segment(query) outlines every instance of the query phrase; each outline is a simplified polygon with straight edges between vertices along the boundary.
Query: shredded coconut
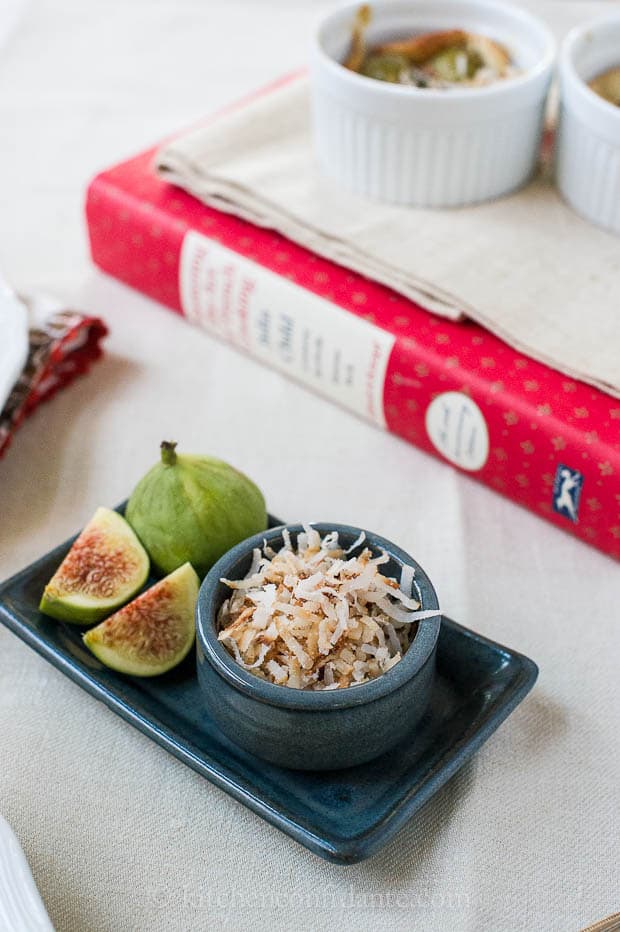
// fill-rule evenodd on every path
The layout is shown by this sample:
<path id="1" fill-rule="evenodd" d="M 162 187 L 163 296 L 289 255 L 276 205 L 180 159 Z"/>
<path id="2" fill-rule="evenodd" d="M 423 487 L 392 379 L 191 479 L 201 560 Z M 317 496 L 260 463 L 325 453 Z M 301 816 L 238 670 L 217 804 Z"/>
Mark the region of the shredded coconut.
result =
<path id="1" fill-rule="evenodd" d="M 356 556 L 351 554 L 365 542 L 363 533 L 346 551 L 339 544 L 337 532 L 330 532 L 322 538 L 316 529 L 304 524 L 295 549 L 287 531 L 283 532 L 284 546 L 276 552 L 264 542 L 263 550 L 255 549 L 248 574 L 241 580 L 221 579 L 233 592 L 223 604 L 218 615 L 219 640 L 243 668 L 272 683 L 299 689 L 328 690 L 364 684 L 385 672 L 400 661 L 416 634 L 418 622 L 439 615 L 438 610 L 421 611 L 419 602 L 410 596 L 413 570 L 403 566 L 400 587 L 397 580 L 383 575 L 379 568 L 390 559 L 384 551 L 375 557 L 367 546 Z"/>

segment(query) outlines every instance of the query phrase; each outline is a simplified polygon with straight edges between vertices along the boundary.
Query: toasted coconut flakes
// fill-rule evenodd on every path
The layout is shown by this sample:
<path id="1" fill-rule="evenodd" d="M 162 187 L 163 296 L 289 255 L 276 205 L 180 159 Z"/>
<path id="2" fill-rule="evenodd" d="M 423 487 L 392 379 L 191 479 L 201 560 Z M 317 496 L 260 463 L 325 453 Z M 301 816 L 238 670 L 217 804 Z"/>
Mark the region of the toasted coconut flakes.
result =
<path id="1" fill-rule="evenodd" d="M 312 658 L 305 652 L 301 645 L 294 636 L 287 631 L 280 629 L 280 635 L 282 639 L 291 652 L 294 654 L 302 668 L 308 670 L 312 668 L 313 664 Z"/>
<path id="2" fill-rule="evenodd" d="M 250 578 L 257 573 L 259 569 L 261 562 L 262 556 L 260 548 L 254 548 L 253 553 L 252 564 L 247 574 Z"/>
<path id="3" fill-rule="evenodd" d="M 398 653 L 402 647 L 393 624 L 386 622 L 383 625 L 383 629 L 387 636 L 388 643 L 394 652 Z"/>
<path id="4" fill-rule="evenodd" d="M 287 685 L 292 688 L 301 689 L 303 685 L 301 679 L 301 672 L 299 662 L 295 656 L 291 656 L 288 661 L 289 673 Z"/>
<path id="5" fill-rule="evenodd" d="M 365 532 L 361 531 L 360 535 L 358 537 L 354 542 L 349 548 L 345 550 L 345 554 L 349 554 L 364 542 L 366 538 Z"/>
<path id="6" fill-rule="evenodd" d="M 286 667 L 285 667 L 272 659 L 267 661 L 265 665 L 265 672 L 269 674 L 273 679 L 274 682 L 278 684 L 284 683 L 288 675 Z"/>
<path id="7" fill-rule="evenodd" d="M 319 624 L 318 649 L 320 654 L 327 655 L 330 653 L 331 647 L 331 630 L 328 618 L 323 618 Z"/>
<path id="8" fill-rule="evenodd" d="M 279 636 L 278 629 L 276 623 L 272 620 L 268 627 L 265 630 L 262 636 L 262 641 L 266 643 L 273 642 L 277 640 Z"/>
<path id="9" fill-rule="evenodd" d="M 221 639 L 226 647 L 232 647 L 232 651 L 237 662 L 247 670 L 251 670 L 260 666 L 263 662 L 266 656 L 268 649 L 268 645 L 262 645 L 260 648 L 258 658 L 252 663 L 247 663 L 242 656 L 238 645 L 235 639 L 231 637 Z"/>
<path id="10" fill-rule="evenodd" d="M 255 637 L 254 633 L 251 628 L 246 628 L 237 643 L 240 651 L 242 654 L 248 651 L 251 645 L 255 644 Z"/>
<path id="11" fill-rule="evenodd" d="M 252 589 L 259 585 L 262 578 L 260 574 L 257 573 L 250 577 L 247 577 L 242 580 L 234 581 L 222 578 L 221 581 L 233 589 Z"/>
<path id="12" fill-rule="evenodd" d="M 311 525 L 304 525 L 295 550 L 287 532 L 283 531 L 283 545 L 277 552 L 264 542 L 262 551 L 255 549 L 247 576 L 241 580 L 221 580 L 233 591 L 221 608 L 218 616 L 220 641 L 242 667 L 273 683 L 299 689 L 328 690 L 366 683 L 390 669 L 402 658 L 415 634 L 418 622 L 440 614 L 434 611 L 421 611 L 419 602 L 410 596 L 413 578 L 412 568 L 403 567 L 400 587 L 397 580 L 383 575 L 378 568 L 390 560 L 384 552 L 375 557 L 367 546 L 356 556 L 350 555 L 366 540 L 363 534 L 345 551 L 340 547 L 337 532 L 331 532 L 322 537 Z"/>

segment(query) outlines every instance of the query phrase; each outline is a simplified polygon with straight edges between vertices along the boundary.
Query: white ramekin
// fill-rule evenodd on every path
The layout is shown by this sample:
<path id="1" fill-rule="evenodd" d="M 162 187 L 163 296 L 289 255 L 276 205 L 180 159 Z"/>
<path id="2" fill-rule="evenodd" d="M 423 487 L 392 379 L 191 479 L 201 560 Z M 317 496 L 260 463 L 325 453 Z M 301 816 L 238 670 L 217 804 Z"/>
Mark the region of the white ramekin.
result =
<path id="1" fill-rule="evenodd" d="M 557 183 L 564 198 L 576 211 L 592 222 L 616 233 L 620 233 L 620 108 L 604 100 L 587 86 L 587 82 L 609 68 L 620 66 L 620 13 L 616 12 L 575 28 L 565 39 L 560 53 L 560 116 L 556 147 L 556 167 Z"/>
<path id="2" fill-rule="evenodd" d="M 391 203 L 439 207 L 458 206 L 490 199 L 513 191 L 528 180 L 537 162 L 547 92 L 554 60 L 555 42 L 545 24 L 521 9 L 493 0 L 383 0 L 372 4 L 373 15 L 368 37 L 370 44 L 418 32 L 456 28 L 487 35 L 507 46 L 522 75 L 481 88 L 421 89 L 378 81 L 349 71 L 340 64 L 349 49 L 353 19 L 360 3 L 347 3 L 322 21 L 313 40 L 311 72 L 315 149 L 322 169 L 348 190 Z"/>

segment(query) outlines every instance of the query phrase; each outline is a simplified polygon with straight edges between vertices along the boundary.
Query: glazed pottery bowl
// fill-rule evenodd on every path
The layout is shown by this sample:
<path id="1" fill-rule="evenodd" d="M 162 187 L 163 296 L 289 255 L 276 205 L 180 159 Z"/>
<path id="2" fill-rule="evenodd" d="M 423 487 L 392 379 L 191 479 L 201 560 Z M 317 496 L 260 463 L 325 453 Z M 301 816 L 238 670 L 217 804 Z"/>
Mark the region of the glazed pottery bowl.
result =
<path id="1" fill-rule="evenodd" d="M 232 549 L 217 562 L 205 578 L 199 593 L 197 608 L 197 648 L 198 678 L 205 710 L 229 739 L 251 753 L 283 767 L 312 770 L 332 770 L 356 765 L 377 757 L 410 735 L 423 715 L 427 706 L 435 672 L 435 655 L 441 620 L 436 593 L 426 573 L 409 555 L 386 539 L 365 530 L 366 544 L 376 556 L 385 550 L 391 561 L 381 567 L 383 574 L 400 580 L 403 566 L 414 570 L 410 594 L 419 600 L 423 610 L 438 610 L 437 616 L 420 622 L 415 637 L 401 660 L 385 673 L 362 685 L 326 691 L 300 690 L 267 682 L 241 667 L 218 640 L 217 617 L 220 607 L 231 591 L 220 578 L 237 579 L 244 577 L 250 568 L 253 550 L 265 541 L 276 551 L 283 546 L 283 525 L 250 538 Z M 347 525 L 312 523 L 321 535 L 336 530 L 342 547 L 347 548 L 357 540 L 361 529 Z M 303 526 L 287 525 L 294 546 Z"/>

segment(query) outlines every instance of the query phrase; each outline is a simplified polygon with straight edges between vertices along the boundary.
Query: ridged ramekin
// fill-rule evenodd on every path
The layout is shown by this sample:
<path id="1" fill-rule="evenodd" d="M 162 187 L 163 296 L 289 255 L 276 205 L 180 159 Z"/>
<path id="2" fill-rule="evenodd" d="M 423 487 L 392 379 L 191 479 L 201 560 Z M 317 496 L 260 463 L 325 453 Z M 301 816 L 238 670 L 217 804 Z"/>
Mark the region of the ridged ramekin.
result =
<path id="1" fill-rule="evenodd" d="M 505 44 L 522 73 L 515 77 L 480 88 L 423 89 L 384 82 L 359 75 L 343 67 L 359 2 L 350 3 L 323 19 L 314 38 L 311 57 L 311 74 L 315 149 L 321 169 L 346 189 L 384 202 L 431 207 L 460 206 L 499 197 L 526 183 L 537 163 L 547 93 L 554 61 L 555 41 L 546 26 L 535 17 L 521 9 L 492 0 L 385 0 L 372 4 L 373 18 L 367 34 L 370 44 L 419 32 L 457 28 L 486 35 Z"/>
<path id="2" fill-rule="evenodd" d="M 556 166 L 557 184 L 565 200 L 580 214 L 593 223 L 620 234 L 620 109 L 602 98 L 588 87 L 587 82 L 611 67 L 620 67 L 620 13 L 616 12 L 575 28 L 565 39 L 560 53 L 560 115 L 556 149 Z"/>

